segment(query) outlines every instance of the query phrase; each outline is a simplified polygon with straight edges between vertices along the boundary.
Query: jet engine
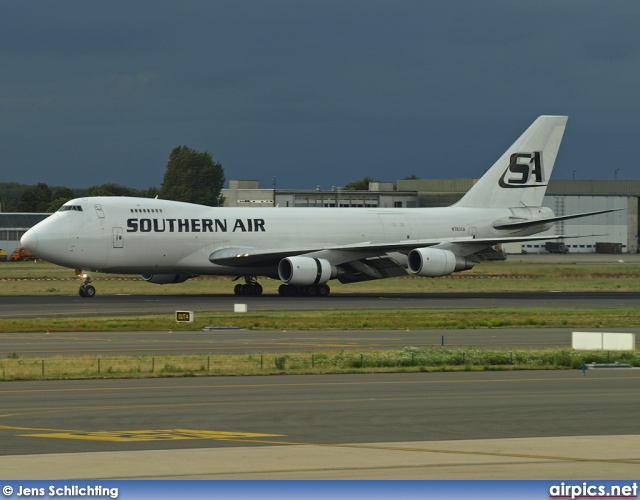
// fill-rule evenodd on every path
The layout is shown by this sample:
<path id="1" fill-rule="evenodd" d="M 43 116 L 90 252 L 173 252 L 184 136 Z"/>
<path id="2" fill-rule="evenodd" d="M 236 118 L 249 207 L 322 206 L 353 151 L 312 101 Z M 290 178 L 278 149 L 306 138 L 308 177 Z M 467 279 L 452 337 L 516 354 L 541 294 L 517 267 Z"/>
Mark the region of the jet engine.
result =
<path id="1" fill-rule="evenodd" d="M 141 276 L 145 281 L 156 284 L 165 284 L 182 283 L 194 276 L 190 274 L 159 274 L 157 275 L 143 275 Z"/>
<path id="2" fill-rule="evenodd" d="M 288 257 L 281 260 L 278 266 L 278 273 L 279 277 L 284 283 L 301 286 L 323 284 L 337 276 L 337 268 L 324 259 L 305 257 Z"/>
<path id="3" fill-rule="evenodd" d="M 466 258 L 456 256 L 452 251 L 432 248 L 419 248 L 411 251 L 408 256 L 408 266 L 411 272 L 421 276 L 432 277 L 436 277 L 449 275 L 457 271 L 467 270 L 472 268 L 474 264 Z"/>

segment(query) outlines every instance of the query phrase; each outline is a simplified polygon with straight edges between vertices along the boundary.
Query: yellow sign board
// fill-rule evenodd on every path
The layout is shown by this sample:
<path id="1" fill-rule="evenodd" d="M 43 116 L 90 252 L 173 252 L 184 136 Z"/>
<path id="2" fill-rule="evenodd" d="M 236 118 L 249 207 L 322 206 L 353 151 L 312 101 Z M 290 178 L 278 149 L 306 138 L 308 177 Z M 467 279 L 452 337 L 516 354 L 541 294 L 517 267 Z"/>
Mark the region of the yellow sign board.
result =
<path id="1" fill-rule="evenodd" d="M 176 322 L 180 323 L 181 322 L 190 322 L 190 323 L 194 321 L 194 315 L 193 311 L 176 311 Z"/>

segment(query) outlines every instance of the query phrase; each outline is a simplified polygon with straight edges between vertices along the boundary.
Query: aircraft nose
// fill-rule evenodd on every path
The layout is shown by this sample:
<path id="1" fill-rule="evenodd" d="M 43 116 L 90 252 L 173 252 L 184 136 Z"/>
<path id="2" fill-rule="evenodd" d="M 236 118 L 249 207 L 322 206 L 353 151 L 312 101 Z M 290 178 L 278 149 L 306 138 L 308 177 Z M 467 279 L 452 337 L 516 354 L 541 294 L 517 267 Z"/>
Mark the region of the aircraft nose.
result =
<path id="1" fill-rule="evenodd" d="M 39 258 L 54 263 L 62 265 L 60 259 L 64 258 L 68 247 L 70 226 L 68 217 L 61 217 L 56 213 L 36 225 L 27 231 L 21 239 L 21 245 Z"/>
<path id="2" fill-rule="evenodd" d="M 26 249 L 31 253 L 35 253 L 38 245 L 38 237 L 36 231 L 32 228 L 27 231 L 20 239 L 21 246 Z"/>

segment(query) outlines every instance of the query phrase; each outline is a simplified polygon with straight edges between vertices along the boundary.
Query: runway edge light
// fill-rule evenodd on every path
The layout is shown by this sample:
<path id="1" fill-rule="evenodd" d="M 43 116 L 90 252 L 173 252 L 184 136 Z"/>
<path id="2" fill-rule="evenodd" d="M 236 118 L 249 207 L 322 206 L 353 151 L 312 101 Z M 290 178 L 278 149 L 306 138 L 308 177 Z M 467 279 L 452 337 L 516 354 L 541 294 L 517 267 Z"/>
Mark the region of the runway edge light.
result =
<path id="1" fill-rule="evenodd" d="M 187 322 L 192 323 L 194 320 L 194 315 L 193 311 L 176 311 L 176 322 L 178 323 Z"/>

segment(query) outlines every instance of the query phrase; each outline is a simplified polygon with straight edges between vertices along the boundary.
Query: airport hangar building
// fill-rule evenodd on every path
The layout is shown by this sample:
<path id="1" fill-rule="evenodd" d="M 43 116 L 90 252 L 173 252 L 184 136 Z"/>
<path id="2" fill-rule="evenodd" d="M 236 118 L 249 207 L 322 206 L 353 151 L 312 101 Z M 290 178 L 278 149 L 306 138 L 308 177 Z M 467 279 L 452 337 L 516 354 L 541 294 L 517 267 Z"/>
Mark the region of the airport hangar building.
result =
<path id="1" fill-rule="evenodd" d="M 563 241 L 571 253 L 595 253 L 597 243 L 608 243 L 622 253 L 638 253 L 640 181 L 616 180 L 551 180 L 543 204 L 553 210 L 556 215 L 574 214 L 616 208 L 624 209 L 617 212 L 556 223 L 552 229 L 543 234 L 555 235 L 562 234 L 578 235 L 583 237 Z M 470 189 L 477 179 L 416 179 L 397 181 L 397 191 L 392 182 L 371 182 L 368 191 L 346 191 L 335 188 L 323 191 L 319 186 L 313 190 L 299 190 L 261 189 L 257 180 L 229 180 L 229 189 L 222 189 L 226 206 L 279 207 L 354 207 L 387 208 L 439 207 L 453 205 Z M 19 239 L 26 231 L 49 215 L 30 213 L 0 213 L 0 250 L 6 250 L 9 257 L 20 244 Z M 506 253 L 544 253 L 545 240 L 535 244 L 509 244 L 504 246 Z"/>

